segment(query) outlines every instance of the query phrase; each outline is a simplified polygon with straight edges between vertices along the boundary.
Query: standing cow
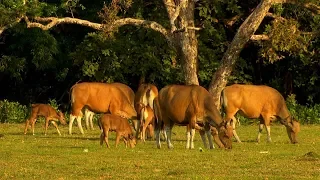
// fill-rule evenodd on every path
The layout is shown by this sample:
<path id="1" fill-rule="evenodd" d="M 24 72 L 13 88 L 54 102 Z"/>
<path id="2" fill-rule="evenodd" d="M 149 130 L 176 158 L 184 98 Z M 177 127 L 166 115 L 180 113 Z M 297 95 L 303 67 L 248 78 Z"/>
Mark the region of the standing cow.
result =
<path id="1" fill-rule="evenodd" d="M 134 102 L 135 94 L 132 89 L 128 86 L 124 84 L 120 83 L 109 83 L 112 85 L 120 89 L 124 94 L 129 101 L 132 106 L 134 106 Z M 93 120 L 94 112 L 91 111 L 87 108 L 85 108 L 85 124 L 86 129 L 92 128 L 90 129 L 93 130 L 94 130 L 93 125 Z"/>
<path id="2" fill-rule="evenodd" d="M 194 138 L 196 128 L 200 130 L 197 124 L 204 124 L 206 128 L 206 133 L 209 140 L 210 148 L 214 148 L 209 124 L 217 128 L 219 138 L 216 138 L 218 144 L 222 144 L 226 148 L 232 148 L 232 127 L 225 123 L 215 105 L 212 97 L 206 89 L 200 86 L 192 85 L 170 85 L 161 89 L 158 96 L 155 100 L 154 105 L 156 117 L 157 118 L 155 127 L 157 148 L 161 148 L 160 139 L 160 129 L 163 122 L 164 124 L 167 136 L 167 142 L 168 148 L 173 148 L 171 141 L 171 131 L 174 124 L 184 125 L 189 126 L 187 134 L 187 143 L 186 148 L 194 148 L 193 138 Z M 203 136 L 202 139 L 206 139 Z M 204 144 L 206 146 L 205 141 Z"/>
<path id="3" fill-rule="evenodd" d="M 76 84 L 71 88 L 71 102 L 72 110 L 70 115 L 69 130 L 69 134 L 72 134 L 72 125 L 75 118 L 77 118 L 77 122 L 81 133 L 84 134 L 81 124 L 81 118 L 82 114 L 81 112 L 82 108 L 86 107 L 91 111 L 98 113 L 109 113 L 123 117 L 127 119 L 133 119 L 134 128 L 138 131 L 139 123 L 136 118 L 136 112 L 133 105 L 133 100 L 134 96 L 129 98 L 128 94 L 124 93 L 125 90 L 120 87 L 119 85 L 103 83 L 91 82 L 85 82 Z M 127 86 L 123 84 L 123 86 Z"/>
<path id="4" fill-rule="evenodd" d="M 153 103 L 154 99 L 158 96 L 158 90 L 156 86 L 152 84 L 146 83 L 141 83 L 138 88 L 137 92 L 135 93 L 134 106 L 137 113 L 137 117 L 140 121 L 140 125 L 141 135 L 141 140 L 142 138 L 144 142 L 145 140 L 145 133 L 147 129 L 152 135 L 153 129 L 153 124 L 152 126 L 153 120 Z"/>
<path id="5" fill-rule="evenodd" d="M 260 122 L 258 134 L 257 141 L 260 142 L 260 136 L 264 125 L 267 131 L 267 141 L 271 143 L 270 128 L 270 123 L 276 119 L 280 119 L 280 122 L 286 127 L 289 138 L 292 143 L 297 143 L 297 134 L 300 130 L 300 125 L 298 121 L 293 118 L 290 114 L 288 110 L 284 99 L 282 95 L 275 89 L 267 86 L 261 85 L 245 85 L 236 84 L 229 86 L 225 87 L 221 95 L 221 104 L 224 109 L 226 114 L 225 119 L 232 119 L 236 121 L 234 116 L 238 111 L 243 116 L 249 118 L 260 118 Z M 234 129 L 234 135 L 238 142 L 241 142 Z"/>

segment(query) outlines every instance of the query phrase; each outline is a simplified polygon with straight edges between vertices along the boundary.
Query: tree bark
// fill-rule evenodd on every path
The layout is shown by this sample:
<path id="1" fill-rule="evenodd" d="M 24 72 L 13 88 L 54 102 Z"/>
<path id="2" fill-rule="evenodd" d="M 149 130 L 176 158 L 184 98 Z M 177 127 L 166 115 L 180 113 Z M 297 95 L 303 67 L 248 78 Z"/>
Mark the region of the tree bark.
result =
<path id="1" fill-rule="evenodd" d="M 194 27 L 194 5 L 195 7 L 194 1 L 189 1 L 186 8 L 181 8 L 180 13 L 180 22 L 179 20 L 180 25 L 179 26 L 185 31 L 179 32 L 176 37 L 175 35 L 175 40 L 178 45 L 178 56 L 180 60 L 184 76 L 185 84 L 190 85 L 199 85 L 199 83 L 197 75 L 198 47 L 198 43 L 195 30 L 192 28 L 188 28 L 190 27 Z"/>
<path id="2" fill-rule="evenodd" d="M 262 0 L 256 8 L 242 24 L 238 30 L 235 36 L 228 49 L 225 53 L 222 59 L 220 66 L 214 74 L 212 79 L 208 90 L 213 96 L 216 106 L 220 109 L 220 96 L 221 92 L 228 82 L 228 78 L 230 75 L 239 56 L 241 51 L 246 43 L 247 43 L 258 28 L 265 16 L 268 12 L 273 3 L 273 0 Z"/>

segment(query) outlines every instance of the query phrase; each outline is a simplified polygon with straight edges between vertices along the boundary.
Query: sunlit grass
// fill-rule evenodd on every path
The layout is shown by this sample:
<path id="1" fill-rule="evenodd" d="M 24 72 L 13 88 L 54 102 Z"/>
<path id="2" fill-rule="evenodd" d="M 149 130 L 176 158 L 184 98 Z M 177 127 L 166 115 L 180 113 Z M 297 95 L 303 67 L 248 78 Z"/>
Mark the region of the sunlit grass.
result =
<path id="1" fill-rule="evenodd" d="M 167 149 L 165 142 L 162 142 L 162 149 L 157 149 L 154 141 L 149 140 L 145 143 L 139 142 L 134 149 L 126 148 L 123 142 L 115 149 L 113 132 L 109 141 L 111 148 L 107 149 L 104 143 L 101 148 L 99 140 L 100 131 L 97 126 L 95 131 L 86 131 L 84 136 L 80 134 L 77 126 L 73 128 L 74 135 L 68 135 L 68 126 L 59 126 L 62 136 L 60 137 L 52 126 L 49 126 L 48 135 L 44 136 L 43 123 L 36 123 L 36 135 L 32 135 L 29 130 L 28 135 L 23 135 L 23 124 L 0 124 L 0 179 L 151 179 L 268 179 L 320 179 L 320 160 L 318 156 L 320 152 L 320 126 L 303 125 L 299 137 L 299 144 L 290 144 L 284 126 L 274 124 L 271 129 L 272 143 L 267 143 L 265 130 L 259 145 L 254 141 L 257 135 L 258 125 L 241 126 L 237 128 L 238 134 L 243 142 L 241 144 L 234 142 L 232 150 L 224 150 L 218 149 L 210 150 L 204 149 L 198 132 L 195 141 L 195 150 L 185 150 L 185 128 L 175 126 L 173 140 L 174 150 Z M 205 152 L 199 152 L 199 147 L 203 148 Z"/>

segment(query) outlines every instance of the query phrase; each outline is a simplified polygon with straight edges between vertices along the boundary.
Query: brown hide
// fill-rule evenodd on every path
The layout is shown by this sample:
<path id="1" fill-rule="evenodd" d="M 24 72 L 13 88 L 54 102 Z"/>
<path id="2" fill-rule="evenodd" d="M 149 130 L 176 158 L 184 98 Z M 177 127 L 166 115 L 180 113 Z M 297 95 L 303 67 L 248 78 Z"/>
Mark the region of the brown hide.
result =
<path id="1" fill-rule="evenodd" d="M 200 86 L 190 85 L 191 86 L 181 85 L 169 85 L 160 90 L 158 97 L 155 102 L 155 113 L 158 120 L 156 124 L 156 135 L 159 131 L 159 128 L 161 128 L 161 122 L 163 122 L 165 127 L 171 131 L 174 124 L 184 125 L 188 125 L 190 128 L 195 129 L 197 124 L 209 124 L 212 126 L 217 127 L 222 144 L 227 148 L 231 148 L 232 144 L 231 140 L 232 136 L 227 136 L 232 134 L 232 128 L 227 126 L 223 121 L 221 116 L 214 104 L 212 97 L 206 89 Z M 171 136 L 170 134 L 167 134 L 169 140 L 168 147 L 171 148 L 170 140 Z M 157 144 L 160 149 L 160 141 L 157 140 Z M 157 134 L 155 138 L 159 138 Z M 187 143 L 187 149 L 188 147 L 188 141 Z"/>
<path id="2" fill-rule="evenodd" d="M 32 108 L 31 113 L 29 119 L 26 120 L 24 134 L 26 134 L 29 126 L 31 122 L 31 125 L 33 134 L 34 136 L 34 126 L 36 121 L 39 116 L 41 116 L 45 118 L 45 136 L 47 133 L 47 129 L 49 124 L 49 120 L 55 126 L 57 130 L 59 135 L 61 135 L 61 134 L 56 123 L 53 121 L 57 121 L 59 120 L 61 124 L 66 125 L 65 117 L 63 113 L 60 111 L 56 111 L 52 106 L 45 104 L 31 104 Z"/>
<path id="3" fill-rule="evenodd" d="M 152 109 L 149 105 L 145 106 L 141 104 L 140 104 L 142 111 L 140 122 L 140 126 L 141 138 L 144 142 L 146 138 L 146 133 L 147 127 L 149 130 L 149 132 L 152 138 L 153 135 L 153 129 L 152 129 L 154 126 L 154 113 Z"/>
<path id="4" fill-rule="evenodd" d="M 115 144 L 117 148 L 118 145 L 121 137 L 123 137 L 124 142 L 127 148 L 128 143 L 128 141 L 131 148 L 135 147 L 136 141 L 135 137 L 133 136 L 133 132 L 129 123 L 127 120 L 123 118 L 116 115 L 108 114 L 103 114 L 100 119 L 100 128 L 103 130 L 100 137 L 100 145 L 102 145 L 104 140 L 108 148 L 110 147 L 108 141 L 108 137 L 109 131 L 115 131 L 116 133 L 116 139 Z"/>
<path id="5" fill-rule="evenodd" d="M 128 86 L 124 84 L 120 83 L 109 83 L 112 85 L 116 87 L 121 90 L 129 101 L 132 106 L 134 105 L 134 101 L 135 95 L 133 90 Z M 93 125 L 93 120 L 94 112 L 90 111 L 87 107 L 85 110 L 85 115 L 86 129 L 89 129 L 90 126 L 91 130 L 94 130 Z"/>
<path id="6" fill-rule="evenodd" d="M 270 132 L 270 123 L 276 119 L 280 119 L 281 123 L 282 123 L 287 127 L 288 135 L 292 143 L 297 143 L 297 139 L 296 136 L 300 129 L 300 125 L 298 121 L 294 120 L 290 115 L 283 97 L 276 89 L 267 86 L 261 85 L 245 85 L 233 84 L 235 85 L 228 86 L 224 89 L 221 95 L 221 101 L 226 113 L 226 120 L 234 119 L 235 121 L 234 115 L 238 112 L 243 116 L 249 118 L 259 118 L 261 119 L 260 123 L 265 125 L 267 129 L 268 135 L 268 141 L 271 141 Z M 257 140 L 259 141 L 263 125 L 259 125 L 259 132 Z"/>
<path id="7" fill-rule="evenodd" d="M 137 113 L 137 119 L 141 120 L 139 121 L 141 122 L 146 120 L 145 117 L 141 116 L 142 113 L 143 115 L 145 109 L 143 108 L 149 106 L 153 112 L 153 103 L 154 99 L 158 96 L 158 90 L 156 86 L 152 84 L 142 83 L 141 83 L 135 95 L 134 104 L 135 109 Z M 149 131 L 153 131 L 153 126 L 148 126 Z M 142 139 L 143 139 L 142 135 L 141 138 Z M 146 132 L 141 132 L 144 133 Z"/>
<path id="8" fill-rule="evenodd" d="M 142 104 L 146 106 L 149 105 L 153 110 L 153 101 L 158 95 L 158 90 L 156 86 L 152 84 L 141 84 L 138 89 L 135 95 L 135 97 L 134 101 L 136 110 L 139 115 L 141 108 L 141 106 L 139 110 L 139 104 Z"/>
<path id="9" fill-rule="evenodd" d="M 133 105 L 134 94 L 132 90 L 127 86 L 123 84 L 117 83 L 112 83 L 112 84 L 92 82 L 87 82 L 85 83 L 79 83 L 74 85 L 71 89 L 71 99 L 72 111 L 70 117 L 69 130 L 69 134 L 73 133 L 72 132 L 72 124 L 74 119 L 75 118 L 71 119 L 72 115 L 77 117 L 78 125 L 81 124 L 81 112 L 82 108 L 86 106 L 89 110 L 98 113 L 109 113 L 123 117 L 129 119 L 134 119 L 136 122 L 136 112 Z M 82 134 L 83 134 L 82 126 L 78 126 Z M 124 93 L 125 90 L 128 93 Z M 125 87 L 125 89 L 120 87 Z"/>

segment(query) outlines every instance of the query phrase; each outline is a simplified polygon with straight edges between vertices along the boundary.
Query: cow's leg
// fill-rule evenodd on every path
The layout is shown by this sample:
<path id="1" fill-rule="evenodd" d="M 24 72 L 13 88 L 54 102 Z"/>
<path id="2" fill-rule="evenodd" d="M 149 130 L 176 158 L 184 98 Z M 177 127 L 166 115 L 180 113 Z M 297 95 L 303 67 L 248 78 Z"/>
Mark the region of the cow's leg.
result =
<path id="1" fill-rule="evenodd" d="M 82 120 L 81 116 L 78 116 L 77 118 L 77 122 L 79 130 L 80 130 L 81 134 L 84 134 L 83 127 L 82 129 L 81 118 Z"/>
<path id="2" fill-rule="evenodd" d="M 156 126 L 155 131 L 155 137 L 157 148 L 161 149 L 159 148 L 161 148 L 160 135 L 160 128 L 157 128 Z"/>
<path id="3" fill-rule="evenodd" d="M 108 140 L 109 130 L 108 128 L 106 132 L 105 130 L 104 139 L 106 144 L 109 149 L 110 146 Z"/>
<path id="4" fill-rule="evenodd" d="M 170 150 L 171 148 L 172 150 L 173 146 L 171 142 L 171 138 L 173 125 L 175 123 L 170 122 L 170 124 L 166 125 L 165 126 L 166 133 L 167 137 L 167 145 Z"/>
<path id="5" fill-rule="evenodd" d="M 100 146 L 104 145 L 103 144 L 104 139 L 105 135 L 104 137 L 104 133 L 103 131 L 100 135 Z"/>
<path id="6" fill-rule="evenodd" d="M 89 128 L 89 123 L 90 113 L 88 109 L 85 109 L 85 126 L 88 131 Z"/>
<path id="7" fill-rule="evenodd" d="M 203 135 L 202 139 L 205 147 L 210 149 L 214 149 L 215 148 L 212 140 L 212 135 L 210 127 L 211 126 L 207 123 L 205 123 L 204 128 L 199 131 L 201 132 L 200 135 L 203 134 L 202 137 Z M 209 145 L 209 147 L 206 142 L 206 137 L 204 135 L 205 133 L 208 139 Z"/>
<path id="8" fill-rule="evenodd" d="M 25 134 L 27 134 L 28 126 L 29 128 L 30 120 L 28 118 L 25 123 L 24 135 Z"/>
<path id="9" fill-rule="evenodd" d="M 32 119 L 31 124 L 32 132 L 34 136 L 35 134 L 34 130 L 35 124 L 37 119 Z"/>
<path id="10" fill-rule="evenodd" d="M 266 129 L 267 133 L 267 142 L 272 142 L 271 137 L 271 130 L 270 125 L 265 124 Z"/>
<path id="11" fill-rule="evenodd" d="M 94 131 L 93 124 L 93 117 L 94 113 L 91 111 L 87 109 L 85 109 L 85 115 L 86 129 L 88 130 L 90 127 L 92 131 L 93 129 Z"/>
<path id="12" fill-rule="evenodd" d="M 60 137 L 61 135 L 61 134 L 58 128 L 58 126 L 56 122 L 52 121 L 51 122 L 56 129 L 59 135 Z"/>
<path id="13" fill-rule="evenodd" d="M 233 129 L 233 134 L 235 138 L 237 141 L 237 142 L 241 143 L 241 141 L 239 137 L 236 132 L 235 128 L 237 120 L 235 117 L 236 114 L 239 109 L 238 109 L 234 107 L 229 106 L 226 110 L 227 110 L 226 115 L 224 119 L 225 121 L 230 122 L 231 118 L 233 121 L 232 125 Z"/>
<path id="14" fill-rule="evenodd" d="M 91 117 L 90 115 L 89 123 L 92 131 L 93 130 L 94 130 L 93 122 L 93 118 L 94 114 L 95 113 L 91 112 Z"/>
<path id="15" fill-rule="evenodd" d="M 260 143 L 260 139 L 261 135 L 264 125 L 263 121 L 261 119 L 259 126 L 258 134 L 257 138 L 257 142 Z"/>
<path id="16" fill-rule="evenodd" d="M 190 125 L 187 125 L 186 130 L 187 130 L 186 133 L 187 138 L 186 149 L 189 149 L 190 147 L 190 142 L 191 138 L 190 140 L 191 133 L 191 129 Z"/>
<path id="17" fill-rule="evenodd" d="M 233 115 L 232 119 L 233 121 L 232 126 L 233 130 L 233 134 L 235 138 L 237 141 L 237 142 L 241 143 L 241 141 L 238 135 L 237 134 L 236 130 L 235 129 L 236 124 L 237 120 Z M 240 121 L 239 122 L 240 124 Z"/>
<path id="18" fill-rule="evenodd" d="M 47 117 L 45 120 L 45 133 L 43 134 L 47 135 L 47 131 L 49 124 L 49 119 Z"/>
<path id="19" fill-rule="evenodd" d="M 142 138 L 145 143 L 146 137 L 146 130 L 148 125 L 146 123 L 143 125 L 142 134 Z"/>
<path id="20" fill-rule="evenodd" d="M 205 131 L 204 130 L 200 130 L 199 133 L 205 148 L 209 148 L 208 145 L 207 140 L 205 135 Z"/>
<path id="21" fill-rule="evenodd" d="M 272 142 L 271 138 L 271 134 L 270 131 L 271 133 L 270 125 L 271 117 L 267 114 L 262 114 L 263 121 L 267 132 L 267 142 Z"/>
<path id="22" fill-rule="evenodd" d="M 72 115 L 72 114 L 71 112 L 70 116 L 69 120 L 70 118 L 69 125 L 69 134 L 72 134 L 72 127 L 74 120 L 77 116 Z"/>
<path id="23" fill-rule="evenodd" d="M 190 149 L 194 149 L 194 139 L 195 133 L 195 129 L 193 128 L 192 130 L 191 128 L 190 135 L 191 136 L 190 139 L 191 137 L 190 142 L 191 144 Z"/>
<path id="24" fill-rule="evenodd" d="M 116 139 L 115 143 L 116 147 L 117 147 L 120 141 L 121 135 L 121 134 L 117 132 L 116 135 Z"/>
<path id="25" fill-rule="evenodd" d="M 126 149 L 128 147 L 128 143 L 127 139 L 123 137 L 123 139 Z"/>

